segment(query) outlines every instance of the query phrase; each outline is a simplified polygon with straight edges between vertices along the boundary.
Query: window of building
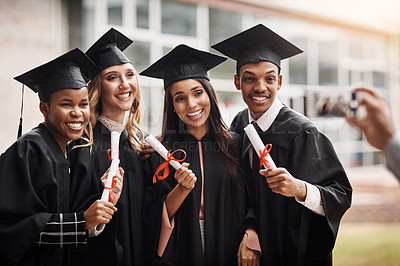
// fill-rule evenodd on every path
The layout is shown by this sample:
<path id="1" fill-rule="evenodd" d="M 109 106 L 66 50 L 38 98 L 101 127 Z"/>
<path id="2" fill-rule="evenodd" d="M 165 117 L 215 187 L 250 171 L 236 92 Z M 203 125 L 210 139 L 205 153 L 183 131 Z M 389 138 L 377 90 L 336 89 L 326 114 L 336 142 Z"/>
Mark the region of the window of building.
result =
<path id="1" fill-rule="evenodd" d="M 142 28 L 147 29 L 149 28 L 149 1 L 147 0 L 136 0 L 136 17 L 137 19 L 136 24 L 138 28 Z"/>
<path id="2" fill-rule="evenodd" d="M 307 54 L 303 52 L 304 53 L 302 53 L 290 58 L 288 64 L 289 62 L 289 80 L 291 84 L 307 84 Z M 293 43 L 301 49 L 303 50 L 307 47 L 307 42 L 306 38 L 296 38 L 290 41 Z"/>
<path id="3" fill-rule="evenodd" d="M 162 29 L 162 33 L 173 34 L 185 36 L 189 36 L 193 37 L 197 36 L 196 23 L 196 5 L 189 4 L 172 1 L 165 0 L 161 2 L 162 6 L 162 16 L 161 20 Z"/>
<path id="4" fill-rule="evenodd" d="M 128 46 L 124 52 L 127 56 L 132 62 L 134 66 L 138 73 L 139 73 L 150 65 L 150 44 L 146 42 L 142 42 L 134 41 L 132 45 Z"/>
<path id="5" fill-rule="evenodd" d="M 108 0 L 108 24 L 115 25 L 122 25 L 122 13 L 123 15 L 122 8 L 122 0 Z"/>
<path id="6" fill-rule="evenodd" d="M 329 86 L 334 85 L 338 85 L 338 45 L 337 40 L 324 40 L 319 42 L 319 51 L 318 49 L 319 57 L 319 85 L 327 85 Z"/>
<path id="7" fill-rule="evenodd" d="M 210 8 L 209 13 L 209 32 L 210 46 L 219 42 L 226 38 L 238 33 L 242 30 L 241 23 L 242 19 L 242 15 L 238 13 L 216 9 Z M 213 74 L 215 78 L 232 79 L 234 74 L 236 73 L 236 61 L 229 59 L 227 61 L 213 69 Z M 214 50 L 211 52 L 220 53 Z M 229 27 L 225 26 L 229 24 Z"/>
<path id="8" fill-rule="evenodd" d="M 234 86 L 231 86 L 232 90 L 233 91 L 217 91 L 218 102 L 222 117 L 226 124 L 229 126 L 238 112 L 242 110 L 247 107 L 246 106 L 242 99 L 241 93 L 235 90 Z"/>

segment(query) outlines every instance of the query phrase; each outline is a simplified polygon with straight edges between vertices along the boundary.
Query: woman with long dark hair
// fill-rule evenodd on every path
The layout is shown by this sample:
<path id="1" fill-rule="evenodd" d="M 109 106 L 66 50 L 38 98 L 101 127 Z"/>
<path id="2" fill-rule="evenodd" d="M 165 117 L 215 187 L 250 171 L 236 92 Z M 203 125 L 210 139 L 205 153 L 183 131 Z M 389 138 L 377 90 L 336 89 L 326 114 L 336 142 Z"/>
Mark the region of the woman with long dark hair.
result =
<path id="1" fill-rule="evenodd" d="M 225 58 L 191 48 L 185 45 L 180 45 L 141 73 L 143 75 L 163 79 L 165 91 L 163 125 L 160 139 L 164 146 L 172 152 L 180 149 L 186 152 L 186 157 L 181 167 L 176 172 L 171 169 L 172 173 L 165 179 L 156 174 L 154 178 L 157 182 L 146 191 L 144 211 L 147 225 L 146 236 L 147 257 L 151 260 L 147 264 L 176 265 L 235 265 L 240 244 L 246 230 L 245 219 L 247 210 L 246 192 L 240 168 L 238 146 L 236 135 L 230 133 L 221 117 L 215 92 L 209 80 L 207 71 L 224 61 Z M 151 162 L 161 163 L 160 157 L 152 154 Z"/>

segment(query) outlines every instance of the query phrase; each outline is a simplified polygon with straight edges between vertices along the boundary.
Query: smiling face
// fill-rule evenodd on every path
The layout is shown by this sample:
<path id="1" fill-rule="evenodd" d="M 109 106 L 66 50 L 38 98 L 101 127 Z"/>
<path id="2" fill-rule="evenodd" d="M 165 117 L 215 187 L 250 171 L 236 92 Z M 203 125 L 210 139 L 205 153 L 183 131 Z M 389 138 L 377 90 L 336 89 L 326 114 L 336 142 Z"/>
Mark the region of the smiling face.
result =
<path id="1" fill-rule="evenodd" d="M 102 114 L 115 121 L 122 124 L 125 112 L 131 108 L 137 93 L 138 87 L 138 83 L 136 73 L 131 63 L 126 63 L 126 64 L 110 66 L 101 72 L 101 92 Z"/>
<path id="2" fill-rule="evenodd" d="M 40 109 L 44 116 L 46 125 L 49 130 L 59 145 L 62 151 L 65 151 L 66 146 L 69 141 L 77 139 L 81 137 L 85 128 L 87 125 L 89 120 L 90 112 L 88 96 L 88 91 L 86 87 L 79 89 L 65 89 L 57 91 L 51 94 L 49 102 L 40 101 Z"/>
<path id="3" fill-rule="evenodd" d="M 235 87 L 242 92 L 242 97 L 249 109 L 253 118 L 257 120 L 262 114 L 270 108 L 276 97 L 276 92 L 280 89 L 282 82 L 282 77 L 279 73 L 278 66 L 270 62 L 264 61 L 257 63 L 248 63 L 240 67 L 239 75 L 235 75 Z"/>
<path id="4" fill-rule="evenodd" d="M 206 134 L 207 130 L 207 120 L 210 114 L 211 105 L 209 97 L 202 85 L 197 80 L 191 79 L 187 79 L 173 83 L 171 89 L 171 94 L 174 108 L 176 113 L 180 119 L 184 122 L 189 133 L 190 133 L 198 139 L 200 139 Z"/>

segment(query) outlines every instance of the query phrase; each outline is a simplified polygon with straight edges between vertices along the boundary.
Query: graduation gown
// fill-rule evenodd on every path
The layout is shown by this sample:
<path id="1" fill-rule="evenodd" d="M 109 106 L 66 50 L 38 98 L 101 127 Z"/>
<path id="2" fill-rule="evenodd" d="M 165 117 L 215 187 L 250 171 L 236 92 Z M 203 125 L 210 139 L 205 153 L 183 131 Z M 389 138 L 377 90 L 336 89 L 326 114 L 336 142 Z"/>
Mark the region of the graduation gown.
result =
<path id="1" fill-rule="evenodd" d="M 147 188 L 145 200 L 146 238 L 147 257 L 151 260 L 145 264 L 150 265 L 156 264 L 165 265 L 237 265 L 237 252 L 245 231 L 244 221 L 246 212 L 246 205 L 244 181 L 240 172 L 238 170 L 237 185 L 233 184 L 227 169 L 217 152 L 218 147 L 207 134 L 199 141 L 190 134 L 186 134 L 172 147 L 166 147 L 173 150 L 180 148 L 186 151 L 186 162 L 190 163 L 189 167 L 197 177 L 195 187 L 188 195 L 174 216 L 175 225 L 164 253 L 161 259 L 156 253 L 160 236 L 163 205 L 168 194 L 177 184 L 174 175 L 176 171 L 170 166 L 170 172 L 168 177 L 162 181 L 158 181 L 151 187 Z M 202 179 L 199 146 L 201 144 L 204 168 L 204 210 L 205 244 L 205 255 L 203 256 L 201 236 L 199 224 L 199 214 L 201 197 Z M 157 163 L 152 164 L 156 166 L 165 161 L 159 159 L 158 155 L 153 153 L 150 162 L 156 158 Z M 154 167 L 151 176 L 156 172 Z"/>
<path id="2" fill-rule="evenodd" d="M 120 136 L 119 155 L 120 161 L 120 165 L 124 170 L 123 188 L 118 202 L 116 206 L 118 210 L 114 215 L 112 219 L 101 234 L 88 240 L 89 256 L 90 265 L 143 265 L 143 237 L 144 225 L 142 213 L 142 207 L 145 187 L 151 183 L 151 177 L 144 179 L 143 162 L 140 156 L 128 140 L 128 134 L 125 129 Z M 100 179 L 106 170 L 110 167 L 111 163 L 108 157 L 107 152 L 111 145 L 111 133 L 102 123 L 98 121 L 93 131 L 94 142 L 92 146 L 92 154 L 89 156 L 88 148 L 71 150 L 71 165 L 79 172 L 73 176 L 75 185 L 81 177 L 86 175 L 85 184 L 81 186 L 80 194 L 88 193 L 86 199 L 95 195 L 100 199 L 103 188 Z M 82 159 L 86 157 L 91 157 L 88 159 Z M 89 190 L 83 189 L 89 187 Z"/>
<path id="3" fill-rule="evenodd" d="M 81 249 L 72 242 L 73 247 L 69 247 L 69 242 L 68 232 L 76 232 L 76 227 L 70 228 L 67 223 L 71 217 L 78 215 L 83 219 L 83 212 L 76 214 L 71 214 L 70 199 L 70 187 L 69 164 L 58 144 L 44 125 L 40 125 L 21 137 L 1 155 L 0 162 L 0 249 L 1 265 L 27 265 L 31 266 L 40 265 L 78 265 L 85 263 L 85 258 L 79 256 Z M 66 234 L 60 238 L 64 243 L 64 247 L 60 247 L 60 243 L 55 242 L 52 246 L 45 243 L 50 237 L 41 234 L 50 221 L 54 221 L 57 228 L 62 224 L 61 232 Z M 86 236 L 84 222 L 76 225 L 80 228 L 81 235 L 74 235 L 72 239 L 83 237 L 86 242 Z M 56 222 L 53 218 L 62 217 L 61 221 Z M 41 246 L 37 244 L 40 236 Z M 61 231 L 52 231 L 56 233 Z"/>
<path id="4" fill-rule="evenodd" d="M 295 177 L 317 186 L 320 191 L 326 217 L 318 215 L 299 203 L 292 197 L 286 197 L 272 192 L 269 188 L 264 176 L 260 175 L 257 171 L 253 173 L 249 162 L 249 156 L 251 144 L 243 129 L 249 122 L 247 109 L 237 114 L 232 123 L 232 129 L 243 136 L 242 155 L 243 168 L 246 173 L 246 182 L 249 187 L 255 213 L 258 220 L 258 226 L 257 230 L 262 250 L 261 265 L 332 265 L 331 253 L 338 231 L 339 224 L 342 217 L 351 204 L 352 189 L 344 170 L 329 140 L 319 132 L 310 120 L 287 107 L 283 107 L 269 129 L 259 134 L 264 144 L 272 143 L 270 154 L 277 167 L 284 167 Z"/>

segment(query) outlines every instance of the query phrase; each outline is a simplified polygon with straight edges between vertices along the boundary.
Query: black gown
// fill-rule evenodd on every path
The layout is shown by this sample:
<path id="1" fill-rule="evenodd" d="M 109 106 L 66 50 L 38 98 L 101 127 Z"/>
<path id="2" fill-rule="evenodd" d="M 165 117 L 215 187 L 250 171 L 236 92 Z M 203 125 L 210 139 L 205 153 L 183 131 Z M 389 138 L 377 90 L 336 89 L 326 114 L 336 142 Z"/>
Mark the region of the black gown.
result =
<path id="1" fill-rule="evenodd" d="M 98 266 L 101 265 L 143 265 L 143 242 L 144 226 L 142 206 L 145 191 L 145 187 L 151 184 L 151 177 L 145 178 L 142 158 L 128 140 L 128 134 L 125 129 L 120 136 L 119 155 L 120 163 L 120 167 L 124 169 L 124 173 L 123 190 L 116 206 L 118 210 L 113 216 L 112 220 L 106 226 L 103 232 L 97 237 L 89 238 L 88 242 L 89 254 L 89 264 Z M 77 171 L 73 175 L 73 187 L 81 187 L 73 190 L 80 194 L 86 193 L 86 198 L 91 198 L 95 195 L 100 199 L 103 188 L 100 179 L 106 170 L 110 167 L 111 163 L 108 157 L 107 152 L 111 144 L 111 133 L 99 120 L 93 130 L 93 136 L 94 142 L 92 146 L 92 153 L 90 157 L 89 152 L 89 148 L 79 148 L 71 150 L 71 166 Z M 80 181 L 84 177 L 85 181 Z M 83 198 L 79 194 L 78 198 Z"/>
<path id="2" fill-rule="evenodd" d="M 340 221 L 345 212 L 351 205 L 352 188 L 344 170 L 329 140 L 319 132 L 310 120 L 287 107 L 283 107 L 269 129 L 259 134 L 265 145 L 271 142 L 272 146 L 270 154 L 277 167 L 284 167 L 295 177 L 317 186 L 320 191 L 326 217 L 318 215 L 299 203 L 292 197 L 287 197 L 274 193 L 269 189 L 264 176 L 256 172 L 252 174 L 249 161 L 250 148 L 251 144 L 243 130 L 249 122 L 247 109 L 237 114 L 232 123 L 232 129 L 243 136 L 242 155 L 243 168 L 246 173 L 246 181 L 249 187 L 255 213 L 258 220 L 258 233 L 262 250 L 261 265 L 332 265 L 331 252 L 334 246 Z"/>
<path id="3" fill-rule="evenodd" d="M 175 225 L 167 246 L 161 258 L 156 254 L 160 234 L 163 205 L 165 199 L 169 192 L 175 187 L 177 183 L 174 177 L 175 171 L 171 166 L 169 176 L 165 179 L 156 183 L 147 189 L 145 199 L 146 238 L 146 257 L 151 260 L 145 264 L 150 265 L 156 264 L 167 265 L 237 265 L 237 252 L 245 231 L 246 199 L 243 176 L 238 170 L 237 185 L 234 185 L 226 167 L 217 153 L 218 147 L 207 134 L 199 141 L 190 134 L 184 134 L 181 140 L 172 147 L 166 147 L 175 150 L 179 148 L 185 150 L 187 155 L 185 162 L 190 163 L 189 169 L 193 171 L 197 178 L 195 187 L 186 198 L 174 216 Z M 201 236 L 199 224 L 199 213 L 202 187 L 199 145 L 201 145 L 203 153 L 204 175 L 204 201 L 205 257 L 203 257 Z M 154 165 L 150 177 L 154 174 L 156 168 L 162 161 L 158 154 L 154 153 L 149 161 Z"/>
<path id="4" fill-rule="evenodd" d="M 69 164 L 58 144 L 44 125 L 40 125 L 21 137 L 1 155 L 0 162 L 0 251 L 1 265 L 47 265 L 51 266 L 64 265 L 85 265 L 86 234 L 83 213 L 72 213 L 70 194 L 70 185 Z M 52 234 L 61 234 L 60 238 Z M 39 247 L 38 241 L 42 242 Z"/>

